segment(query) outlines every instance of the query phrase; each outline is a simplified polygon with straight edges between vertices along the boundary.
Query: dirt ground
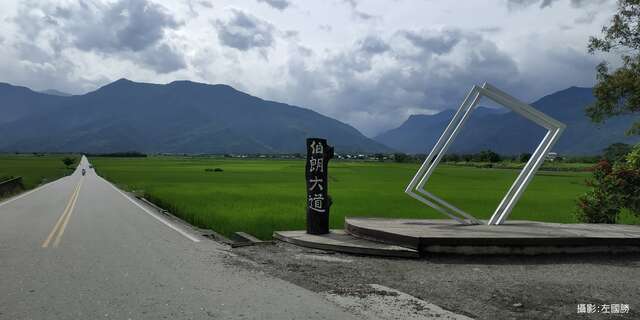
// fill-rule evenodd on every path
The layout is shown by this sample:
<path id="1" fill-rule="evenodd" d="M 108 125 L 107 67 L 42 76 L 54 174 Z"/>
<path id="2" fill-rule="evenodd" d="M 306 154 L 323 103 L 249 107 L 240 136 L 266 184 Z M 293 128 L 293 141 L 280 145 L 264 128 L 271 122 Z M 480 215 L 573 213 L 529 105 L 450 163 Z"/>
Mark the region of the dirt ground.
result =
<path id="1" fill-rule="evenodd" d="M 406 259 L 356 256 L 303 248 L 281 242 L 277 244 L 236 248 L 230 251 L 236 256 L 230 256 L 227 263 L 257 269 L 319 293 L 347 293 L 358 290 L 367 284 L 377 284 L 398 290 L 456 313 L 479 319 L 640 319 L 640 254 L 597 254 L 565 256 L 561 255 L 541 256 L 468 256 L 434 255 L 412 260 Z M 581 314 L 577 312 L 578 304 L 597 304 L 599 308 L 604 304 L 629 304 L 629 314 Z"/>

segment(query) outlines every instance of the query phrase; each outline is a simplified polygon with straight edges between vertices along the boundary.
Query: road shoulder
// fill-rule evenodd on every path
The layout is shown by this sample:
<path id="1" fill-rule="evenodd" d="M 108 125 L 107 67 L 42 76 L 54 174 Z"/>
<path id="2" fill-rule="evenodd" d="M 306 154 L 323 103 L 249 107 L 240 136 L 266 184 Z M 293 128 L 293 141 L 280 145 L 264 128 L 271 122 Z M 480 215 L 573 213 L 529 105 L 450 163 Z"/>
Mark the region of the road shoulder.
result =
<path id="1" fill-rule="evenodd" d="M 581 314 L 576 313 L 576 306 L 581 303 L 632 303 L 640 300 L 640 293 L 637 289 L 640 284 L 640 254 L 610 255 L 546 256 L 523 257 L 519 256 L 484 256 L 476 257 L 445 255 L 437 255 L 416 259 L 408 259 L 356 256 L 300 247 L 279 241 L 275 246 L 259 246 L 235 248 L 232 252 L 249 262 L 235 261 L 249 268 L 258 268 L 272 275 L 324 295 L 339 294 L 346 296 L 358 295 L 364 286 L 373 284 L 388 287 L 462 316 L 479 319 L 581 319 Z M 631 306 L 631 313 L 619 316 L 623 319 L 640 319 L 640 313 Z"/>

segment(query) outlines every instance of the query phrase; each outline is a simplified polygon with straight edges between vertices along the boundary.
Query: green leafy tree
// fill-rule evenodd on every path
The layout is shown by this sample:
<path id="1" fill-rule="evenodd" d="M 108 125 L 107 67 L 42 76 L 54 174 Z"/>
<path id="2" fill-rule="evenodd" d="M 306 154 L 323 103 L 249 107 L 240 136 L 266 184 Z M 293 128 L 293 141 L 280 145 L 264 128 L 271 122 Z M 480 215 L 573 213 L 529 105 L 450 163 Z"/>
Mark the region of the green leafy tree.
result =
<path id="1" fill-rule="evenodd" d="M 442 161 L 445 162 L 456 162 L 460 161 L 461 157 L 457 154 L 453 153 L 454 154 L 446 154 L 442 157 Z"/>
<path id="2" fill-rule="evenodd" d="M 394 156 L 394 161 L 397 162 L 401 163 L 408 162 L 411 160 L 411 157 L 408 155 L 404 153 L 395 153 Z"/>
<path id="3" fill-rule="evenodd" d="M 594 167 L 592 179 L 588 181 L 588 185 L 593 188 L 578 199 L 577 219 L 583 222 L 594 223 L 615 223 L 622 209 L 627 209 L 633 214 L 640 217 L 640 143 L 634 147 L 634 148 L 624 159 L 617 163 L 613 164 L 606 160 L 603 160 Z"/>
<path id="4" fill-rule="evenodd" d="M 621 55 L 622 66 L 613 72 L 605 62 L 599 64 L 596 69 L 598 82 L 594 88 L 595 103 L 587 107 L 587 115 L 595 122 L 602 122 L 611 117 L 626 114 L 632 114 L 640 111 L 640 0 L 618 0 L 618 9 L 609 26 L 604 26 L 602 30 L 603 34 L 601 38 L 591 37 L 589 43 L 589 52 L 614 52 Z M 583 222 L 600 223 L 615 223 L 622 209 L 626 209 L 640 217 L 640 143 L 630 151 L 624 144 L 615 144 L 605 149 L 605 159 L 594 167 L 593 178 L 587 182 L 593 188 L 578 199 L 577 218 Z M 640 134 L 640 121 L 636 121 L 628 131 L 628 134 Z"/>
<path id="5" fill-rule="evenodd" d="M 70 157 L 65 157 L 67 158 L 62 159 L 62 161 L 67 168 L 68 168 L 75 163 L 75 159 Z"/>
<path id="6" fill-rule="evenodd" d="M 611 163 L 615 163 L 625 159 L 628 153 L 632 150 L 632 146 L 628 144 L 622 143 L 614 143 L 605 148 L 603 154 L 603 158 Z"/>
<path id="7" fill-rule="evenodd" d="M 532 156 L 532 154 L 530 153 L 521 153 L 518 158 L 518 159 L 521 163 L 525 163 L 529 161 L 529 160 Z"/>
<path id="8" fill-rule="evenodd" d="M 640 112 L 640 0 L 619 0 L 617 13 L 613 17 L 609 26 L 603 26 L 601 38 L 594 37 L 589 38 L 589 53 L 602 52 L 613 52 L 621 55 L 623 66 L 614 71 L 609 70 L 609 65 L 604 61 L 597 66 L 597 78 L 598 82 L 594 88 L 595 103 L 587 107 L 587 115 L 595 122 L 602 122 L 613 116 Z M 640 134 L 640 121 L 636 121 L 628 131 L 628 134 Z"/>
<path id="9" fill-rule="evenodd" d="M 640 168 L 640 144 L 638 144 L 627 154 L 626 159 L 627 163 L 631 166 L 638 168 Z"/>
<path id="10" fill-rule="evenodd" d="M 502 157 L 498 154 L 490 150 L 484 150 L 482 151 L 476 155 L 476 158 L 481 162 L 489 162 L 493 163 L 500 162 Z"/>

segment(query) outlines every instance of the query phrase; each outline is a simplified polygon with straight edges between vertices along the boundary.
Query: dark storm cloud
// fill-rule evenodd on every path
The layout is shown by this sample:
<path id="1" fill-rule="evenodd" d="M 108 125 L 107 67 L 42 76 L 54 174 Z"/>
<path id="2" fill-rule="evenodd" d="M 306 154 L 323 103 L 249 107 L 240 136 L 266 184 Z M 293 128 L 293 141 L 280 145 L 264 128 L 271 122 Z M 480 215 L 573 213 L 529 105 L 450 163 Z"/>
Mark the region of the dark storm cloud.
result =
<path id="1" fill-rule="evenodd" d="M 87 7 L 74 13 L 75 22 L 68 20 L 69 30 L 74 34 L 74 42 L 79 49 L 88 50 L 118 51 L 123 50 L 141 51 L 158 43 L 164 36 L 165 30 L 178 28 L 179 24 L 162 6 L 143 0 L 123 0 L 103 7 L 101 11 L 96 12 Z M 94 17 L 90 20 L 86 18 Z"/>
<path id="2" fill-rule="evenodd" d="M 372 54 L 377 54 L 385 52 L 389 49 L 389 45 L 380 38 L 375 36 L 368 36 L 360 42 L 360 49 L 365 52 Z"/>
<path id="3" fill-rule="evenodd" d="M 214 23 L 218 32 L 218 38 L 222 45 L 243 51 L 247 51 L 253 49 L 264 49 L 272 46 L 274 42 L 274 36 L 275 28 L 269 23 L 245 12 L 237 9 L 229 9 L 232 15 L 230 19 L 226 21 L 218 20 Z"/>
<path id="4" fill-rule="evenodd" d="M 425 31 L 402 31 L 399 33 L 417 47 L 421 48 L 425 53 L 444 54 L 450 52 L 455 45 L 461 41 L 463 34 L 457 30 L 446 30 L 437 32 Z"/>
<path id="5" fill-rule="evenodd" d="M 298 59 L 292 60 L 289 66 L 289 75 L 295 79 L 288 89 L 298 95 L 299 99 L 311 105 L 324 105 L 327 113 L 350 123 L 358 123 L 367 134 L 376 133 L 408 114 L 430 112 L 456 107 L 460 99 L 472 85 L 488 81 L 517 94 L 526 89 L 519 81 L 519 71 L 515 61 L 492 42 L 475 33 L 451 29 L 447 30 L 402 30 L 385 39 L 369 36 L 356 42 L 352 49 L 328 57 L 319 68 L 315 68 Z M 455 54 L 465 56 L 465 61 L 457 62 L 442 59 Z"/>
<path id="6" fill-rule="evenodd" d="M 257 0 L 258 2 L 262 2 L 267 4 L 272 7 L 279 10 L 283 10 L 290 6 L 291 3 L 287 0 Z"/>
<path id="7" fill-rule="evenodd" d="M 176 50 L 168 45 L 164 43 L 151 47 L 145 51 L 145 58 L 142 63 L 160 73 L 167 73 L 185 68 L 186 64 L 183 56 Z"/>
<path id="8" fill-rule="evenodd" d="M 552 5 L 551 4 L 555 1 L 557 0 L 543 0 L 540 5 L 541 8 L 547 7 Z"/>
<path id="9" fill-rule="evenodd" d="M 204 1 L 205 0 L 197 2 L 202 6 L 208 8 L 213 8 L 213 4 L 212 4 L 208 1 Z"/>
<path id="10" fill-rule="evenodd" d="M 510 9 L 518 7 L 525 7 L 530 6 L 534 4 L 538 4 L 540 8 L 544 8 L 549 7 L 561 0 L 508 0 L 508 4 Z M 588 5 L 601 3 L 606 2 L 612 0 L 570 0 L 571 5 L 576 8 L 579 8 Z"/>
<path id="11" fill-rule="evenodd" d="M 14 21 L 25 36 L 18 44 L 18 48 L 37 45 L 34 39 L 41 37 L 56 54 L 65 48 L 74 47 L 83 51 L 91 51 L 103 55 L 116 55 L 128 58 L 136 62 L 150 67 L 160 73 L 169 72 L 184 68 L 186 64 L 182 55 L 167 44 L 165 35 L 167 30 L 177 29 L 181 25 L 163 6 L 144 0 L 121 0 L 109 3 L 79 1 L 70 3 L 66 6 L 54 6 L 46 3 L 27 1 L 19 8 Z M 38 9 L 41 13 L 36 15 L 34 8 Z M 162 66 L 160 62 L 168 63 Z"/>

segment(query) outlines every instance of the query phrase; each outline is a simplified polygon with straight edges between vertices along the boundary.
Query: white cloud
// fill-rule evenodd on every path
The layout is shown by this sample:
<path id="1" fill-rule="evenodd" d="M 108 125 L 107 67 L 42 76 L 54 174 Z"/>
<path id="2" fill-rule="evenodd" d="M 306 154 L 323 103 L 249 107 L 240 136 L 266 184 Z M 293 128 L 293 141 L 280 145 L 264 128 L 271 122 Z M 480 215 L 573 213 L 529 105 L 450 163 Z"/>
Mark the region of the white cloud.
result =
<path id="1" fill-rule="evenodd" d="M 231 15 L 229 19 L 225 21 L 221 20 L 216 20 L 214 24 L 217 30 L 218 37 L 222 45 L 237 49 L 243 51 L 247 51 L 253 49 L 264 49 L 272 46 L 274 42 L 274 35 L 275 29 L 272 24 L 265 21 L 243 11 L 235 8 L 228 9 Z"/>
<path id="2" fill-rule="evenodd" d="M 602 25 L 607 23 L 615 9 L 614 0 L 476 0 L 468 2 L 395 0 L 391 2 L 372 0 L 291 1 L 287 0 L 185 0 L 181 1 L 163 0 L 10 0 L 0 2 L 0 81 L 29 86 L 38 90 L 51 88 L 74 93 L 84 92 L 125 76 L 133 80 L 164 83 L 179 79 L 229 84 L 255 95 L 307 107 L 349 123 L 370 135 L 397 125 L 414 113 L 431 113 L 456 106 L 472 84 L 488 80 L 526 101 L 573 85 L 588 86 L 594 83 L 594 67 L 603 57 L 588 56 L 586 49 L 588 37 L 599 33 Z"/>
<path id="3" fill-rule="evenodd" d="M 265 3 L 274 8 L 279 10 L 283 10 L 290 6 L 292 4 L 287 0 L 256 0 L 259 2 Z"/>

